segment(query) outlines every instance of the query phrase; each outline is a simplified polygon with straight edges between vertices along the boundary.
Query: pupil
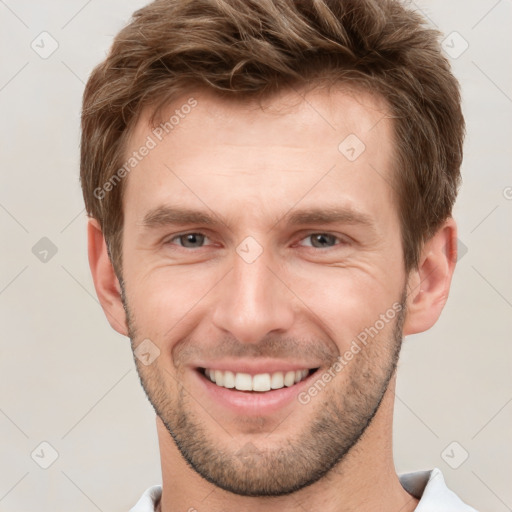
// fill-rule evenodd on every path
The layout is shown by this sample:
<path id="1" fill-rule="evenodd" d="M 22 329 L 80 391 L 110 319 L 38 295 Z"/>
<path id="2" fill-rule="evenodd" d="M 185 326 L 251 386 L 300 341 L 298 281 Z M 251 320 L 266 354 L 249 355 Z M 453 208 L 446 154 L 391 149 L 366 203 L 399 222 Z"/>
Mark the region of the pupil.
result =
<path id="1" fill-rule="evenodd" d="M 330 235 L 318 234 L 316 235 L 315 235 L 313 239 L 318 242 L 320 246 L 323 246 L 326 242 L 329 237 L 332 238 Z"/>
<path id="2" fill-rule="evenodd" d="M 203 235 L 193 233 L 185 236 L 185 245 L 190 244 L 194 245 L 202 242 L 202 238 L 201 238 Z"/>

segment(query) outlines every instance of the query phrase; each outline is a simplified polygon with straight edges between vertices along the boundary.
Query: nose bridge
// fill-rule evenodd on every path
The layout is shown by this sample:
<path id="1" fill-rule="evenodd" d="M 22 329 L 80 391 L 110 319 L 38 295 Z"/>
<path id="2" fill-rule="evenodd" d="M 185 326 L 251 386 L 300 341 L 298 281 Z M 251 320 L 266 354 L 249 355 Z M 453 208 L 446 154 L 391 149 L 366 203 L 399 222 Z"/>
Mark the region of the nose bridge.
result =
<path id="1" fill-rule="evenodd" d="M 289 329 L 293 322 L 292 298 L 283 282 L 270 270 L 272 261 L 271 255 L 266 251 L 262 251 L 254 260 L 256 247 L 251 247 L 249 240 L 249 245 L 239 244 L 233 258 L 233 269 L 221 284 L 213 316 L 213 323 L 221 330 L 228 331 L 241 342 L 248 343 L 256 343 L 271 331 Z"/>

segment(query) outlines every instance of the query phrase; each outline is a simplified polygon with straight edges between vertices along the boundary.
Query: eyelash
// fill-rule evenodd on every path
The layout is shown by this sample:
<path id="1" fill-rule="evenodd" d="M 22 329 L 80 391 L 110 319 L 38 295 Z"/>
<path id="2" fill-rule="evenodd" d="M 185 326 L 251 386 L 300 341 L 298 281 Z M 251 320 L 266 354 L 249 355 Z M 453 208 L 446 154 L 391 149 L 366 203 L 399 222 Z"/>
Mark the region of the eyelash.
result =
<path id="1" fill-rule="evenodd" d="M 330 247 L 324 248 L 317 248 L 311 245 L 306 247 L 313 249 L 324 250 L 334 249 L 341 245 L 345 245 L 349 242 L 347 240 L 327 232 L 311 232 L 302 238 L 300 241 L 307 239 L 315 235 L 326 235 L 329 237 L 334 237 L 335 240 L 339 242 L 335 245 Z M 208 236 L 201 232 L 191 231 L 175 235 L 166 241 L 165 240 L 164 245 L 168 245 L 172 244 L 174 240 L 179 239 L 188 235 L 201 235 L 208 239 Z M 191 250 L 196 249 L 202 249 L 204 246 L 196 248 L 187 248 L 182 245 L 178 245 L 178 247 L 185 249 Z"/>

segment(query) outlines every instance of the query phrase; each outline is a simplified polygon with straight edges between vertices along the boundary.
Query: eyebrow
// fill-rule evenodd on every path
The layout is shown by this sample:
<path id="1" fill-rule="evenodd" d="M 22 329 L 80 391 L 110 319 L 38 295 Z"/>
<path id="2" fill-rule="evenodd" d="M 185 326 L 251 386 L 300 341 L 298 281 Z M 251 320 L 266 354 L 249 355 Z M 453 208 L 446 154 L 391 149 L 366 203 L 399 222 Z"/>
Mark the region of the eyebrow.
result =
<path id="1" fill-rule="evenodd" d="M 376 227 L 371 217 L 367 214 L 350 207 L 337 207 L 316 207 L 292 211 L 286 214 L 275 223 L 274 226 L 282 222 L 291 225 L 333 224 L 337 223 L 348 224 L 357 224 L 372 228 Z M 206 225 L 217 225 L 221 223 L 227 224 L 220 217 L 198 210 L 165 205 L 161 205 L 147 212 L 140 224 L 144 228 L 149 229 L 163 227 L 169 225 L 203 224 Z"/>
<path id="2" fill-rule="evenodd" d="M 157 228 L 163 226 L 177 224 L 205 224 L 212 225 L 220 222 L 211 215 L 198 210 L 161 205 L 147 212 L 141 223 L 142 226 L 148 228 Z"/>

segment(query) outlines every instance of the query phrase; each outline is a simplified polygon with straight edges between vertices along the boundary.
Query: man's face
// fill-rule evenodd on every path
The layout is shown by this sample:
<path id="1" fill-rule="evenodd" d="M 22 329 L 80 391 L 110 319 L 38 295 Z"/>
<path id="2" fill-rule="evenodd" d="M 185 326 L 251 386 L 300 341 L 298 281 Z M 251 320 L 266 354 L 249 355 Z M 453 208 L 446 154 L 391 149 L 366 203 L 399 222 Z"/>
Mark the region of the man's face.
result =
<path id="1" fill-rule="evenodd" d="M 152 363 L 136 358 L 137 368 L 146 394 L 186 460 L 205 478 L 224 489 L 243 495 L 278 495 L 297 490 L 323 477 L 355 444 L 375 414 L 394 372 L 402 337 L 405 277 L 396 197 L 392 188 L 393 146 L 392 126 L 382 103 L 366 94 L 316 90 L 302 97 L 293 91 L 270 100 L 263 111 L 255 104 L 227 102 L 201 91 L 179 99 L 161 118 L 164 122 L 175 114 L 170 133 L 149 127 L 147 114 L 140 119 L 130 141 L 127 158 L 144 146 L 153 146 L 128 175 L 124 199 L 123 268 L 123 294 L 134 351 L 142 341 Z M 202 213 L 203 219 L 175 214 L 177 210 Z M 242 388 L 255 386 L 258 391 L 219 386 L 219 381 Z M 183 108 L 191 95 L 197 102 L 193 108 Z M 207 378 L 212 372 L 217 384 Z M 338 214 L 329 220 L 324 214 Z"/>

